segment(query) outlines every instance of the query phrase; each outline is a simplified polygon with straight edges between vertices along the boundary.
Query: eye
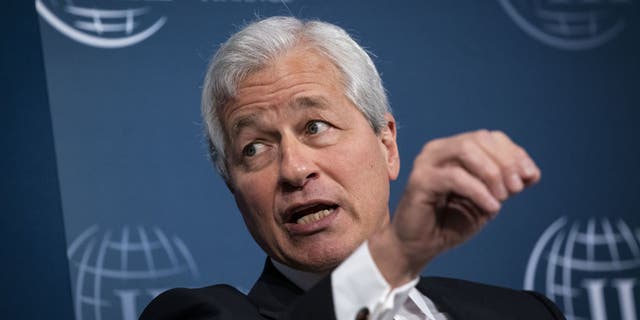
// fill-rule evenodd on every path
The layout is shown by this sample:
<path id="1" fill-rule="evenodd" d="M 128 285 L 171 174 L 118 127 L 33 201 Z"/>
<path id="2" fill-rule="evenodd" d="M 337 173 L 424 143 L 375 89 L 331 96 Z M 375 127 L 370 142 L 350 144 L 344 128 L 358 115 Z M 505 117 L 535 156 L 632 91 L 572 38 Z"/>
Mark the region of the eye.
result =
<path id="1" fill-rule="evenodd" d="M 329 125 L 325 122 L 317 120 L 313 120 L 315 121 L 311 121 L 305 126 L 306 133 L 314 135 L 329 129 Z"/>
<path id="2" fill-rule="evenodd" d="M 254 142 L 245 146 L 242 151 L 242 155 L 246 157 L 252 157 L 263 151 L 265 147 L 265 145 L 261 143 L 255 142 Z"/>

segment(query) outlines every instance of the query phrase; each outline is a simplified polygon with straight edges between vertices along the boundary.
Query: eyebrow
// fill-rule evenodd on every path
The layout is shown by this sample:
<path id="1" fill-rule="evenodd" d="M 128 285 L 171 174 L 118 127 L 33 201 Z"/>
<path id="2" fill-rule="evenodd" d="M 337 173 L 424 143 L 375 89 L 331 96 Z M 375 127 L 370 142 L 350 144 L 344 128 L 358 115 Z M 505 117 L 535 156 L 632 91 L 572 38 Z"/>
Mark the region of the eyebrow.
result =
<path id="1" fill-rule="evenodd" d="M 310 109 L 308 108 L 327 109 L 329 106 L 329 102 L 324 97 L 320 96 L 304 96 L 296 98 L 293 102 L 289 105 L 295 109 Z M 231 128 L 234 136 L 238 136 L 241 130 L 248 127 L 254 126 L 259 120 L 261 114 L 265 112 L 264 110 L 260 110 L 246 115 L 241 116 L 237 119 L 233 121 Z"/>
<path id="2" fill-rule="evenodd" d="M 234 136 L 237 136 L 240 132 L 243 129 L 247 127 L 253 126 L 257 121 L 257 119 L 263 111 L 258 111 L 253 113 L 252 113 L 242 116 L 235 120 L 234 121 L 231 128 L 232 128 L 232 132 Z"/>

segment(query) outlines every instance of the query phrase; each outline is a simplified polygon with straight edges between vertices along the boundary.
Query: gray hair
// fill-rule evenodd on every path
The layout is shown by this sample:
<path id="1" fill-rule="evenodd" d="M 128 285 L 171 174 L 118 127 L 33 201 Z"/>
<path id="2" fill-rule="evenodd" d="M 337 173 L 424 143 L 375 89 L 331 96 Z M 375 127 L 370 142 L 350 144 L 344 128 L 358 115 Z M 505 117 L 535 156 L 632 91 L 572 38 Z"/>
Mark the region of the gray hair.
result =
<path id="1" fill-rule="evenodd" d="M 367 52 L 359 45 L 340 27 L 322 21 L 304 21 L 291 17 L 271 17 L 250 24 L 230 37 L 219 49 L 210 62 L 203 85 L 202 98 L 202 116 L 206 125 L 206 130 L 211 158 L 221 176 L 229 185 L 229 179 L 225 153 L 225 134 L 219 115 L 221 109 L 234 98 L 238 84 L 250 74 L 259 70 L 300 43 L 311 46 L 329 59 L 341 72 L 346 97 L 352 101 L 368 120 L 377 134 L 386 124 L 385 114 L 391 111 L 380 76 Z"/>

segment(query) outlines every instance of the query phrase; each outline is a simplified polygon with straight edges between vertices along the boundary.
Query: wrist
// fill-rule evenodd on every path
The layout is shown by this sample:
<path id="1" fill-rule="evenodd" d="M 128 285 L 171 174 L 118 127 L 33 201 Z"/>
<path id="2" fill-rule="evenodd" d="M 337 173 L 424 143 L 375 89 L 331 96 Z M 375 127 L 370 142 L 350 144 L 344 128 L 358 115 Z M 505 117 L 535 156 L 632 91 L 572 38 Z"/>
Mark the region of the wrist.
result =
<path id="1" fill-rule="evenodd" d="M 410 256 L 406 254 L 406 250 L 401 244 L 393 229 L 392 225 L 388 225 L 368 239 L 369 250 L 373 259 L 381 274 L 392 288 L 396 288 L 405 284 L 415 279 L 420 273 L 422 266 L 413 262 Z"/>

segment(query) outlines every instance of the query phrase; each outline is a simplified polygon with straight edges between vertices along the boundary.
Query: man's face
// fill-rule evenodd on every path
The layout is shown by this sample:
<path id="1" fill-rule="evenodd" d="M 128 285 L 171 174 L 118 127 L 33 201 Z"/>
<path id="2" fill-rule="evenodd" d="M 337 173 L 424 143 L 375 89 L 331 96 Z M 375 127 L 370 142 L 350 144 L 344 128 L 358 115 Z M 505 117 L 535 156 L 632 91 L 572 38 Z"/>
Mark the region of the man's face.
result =
<path id="1" fill-rule="evenodd" d="M 387 115 L 388 125 L 376 134 L 364 116 L 344 94 L 340 72 L 328 59 L 305 47 L 296 47 L 264 68 L 252 74 L 240 83 L 235 99 L 228 104 L 221 113 L 228 141 L 226 150 L 231 186 L 238 206 L 252 236 L 268 255 L 280 262 L 301 270 L 320 272 L 331 270 L 349 255 L 356 247 L 389 221 L 388 207 L 389 180 L 397 178 L 399 163 L 395 134 L 395 123 L 391 115 Z"/>

